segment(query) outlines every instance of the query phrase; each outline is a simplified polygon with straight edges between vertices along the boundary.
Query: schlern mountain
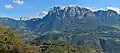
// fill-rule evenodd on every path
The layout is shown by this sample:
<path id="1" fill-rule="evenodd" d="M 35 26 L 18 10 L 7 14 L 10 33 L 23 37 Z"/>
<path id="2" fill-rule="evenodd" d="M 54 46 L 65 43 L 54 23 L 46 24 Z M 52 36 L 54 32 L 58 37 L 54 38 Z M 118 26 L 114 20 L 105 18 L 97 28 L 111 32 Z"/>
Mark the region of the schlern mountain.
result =
<path id="1" fill-rule="evenodd" d="M 78 6 L 66 6 L 63 8 L 62 6 L 52 7 L 51 9 L 46 16 L 45 15 L 42 19 L 40 18 L 36 18 L 28 20 L 17 20 L 9 18 L 0 18 L 0 23 L 7 27 L 12 29 L 14 30 L 23 37 L 26 41 L 29 40 L 33 42 L 33 43 L 44 40 L 58 40 L 65 41 L 69 42 L 73 44 L 81 45 L 89 47 L 98 49 L 102 51 L 104 51 L 104 53 L 119 53 L 120 51 L 120 16 L 117 12 L 113 10 L 108 10 L 110 9 L 106 10 L 108 11 L 100 10 L 94 12 L 86 8 L 82 8 Z"/>

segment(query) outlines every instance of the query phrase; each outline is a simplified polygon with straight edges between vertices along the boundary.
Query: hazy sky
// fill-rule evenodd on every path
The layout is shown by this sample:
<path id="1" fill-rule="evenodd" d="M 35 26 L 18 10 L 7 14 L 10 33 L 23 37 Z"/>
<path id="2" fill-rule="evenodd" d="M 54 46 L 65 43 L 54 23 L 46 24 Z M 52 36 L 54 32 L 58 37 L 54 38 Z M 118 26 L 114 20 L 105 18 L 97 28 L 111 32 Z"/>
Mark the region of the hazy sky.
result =
<path id="1" fill-rule="evenodd" d="M 50 8 L 54 6 L 58 6 L 61 5 L 59 6 L 68 5 L 77 5 L 90 7 L 95 8 L 104 8 L 108 6 L 112 8 L 112 7 L 115 8 L 119 9 L 120 7 L 120 0 L 0 0 L 0 17 L 3 16 L 17 17 L 20 16 L 38 16 L 39 13 L 43 14 L 41 13 L 47 13 L 44 11 L 46 11 Z"/>

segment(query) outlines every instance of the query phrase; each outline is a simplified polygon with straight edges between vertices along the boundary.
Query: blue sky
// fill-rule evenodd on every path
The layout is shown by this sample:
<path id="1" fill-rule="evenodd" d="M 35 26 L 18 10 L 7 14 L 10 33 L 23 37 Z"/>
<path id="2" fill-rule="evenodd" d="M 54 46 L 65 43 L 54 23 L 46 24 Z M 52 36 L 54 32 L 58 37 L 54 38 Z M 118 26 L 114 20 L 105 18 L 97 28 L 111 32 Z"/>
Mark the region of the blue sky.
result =
<path id="1" fill-rule="evenodd" d="M 0 0 L 0 18 L 2 16 L 6 16 L 15 17 L 15 18 L 19 16 L 38 16 L 39 13 L 44 11 L 48 11 L 51 7 L 56 6 L 73 5 L 77 5 L 90 7 L 97 8 L 103 8 L 108 6 L 111 7 L 118 8 L 119 10 L 120 6 L 120 2 L 119 4 L 120 0 Z M 16 2 L 17 1 L 19 2 Z"/>

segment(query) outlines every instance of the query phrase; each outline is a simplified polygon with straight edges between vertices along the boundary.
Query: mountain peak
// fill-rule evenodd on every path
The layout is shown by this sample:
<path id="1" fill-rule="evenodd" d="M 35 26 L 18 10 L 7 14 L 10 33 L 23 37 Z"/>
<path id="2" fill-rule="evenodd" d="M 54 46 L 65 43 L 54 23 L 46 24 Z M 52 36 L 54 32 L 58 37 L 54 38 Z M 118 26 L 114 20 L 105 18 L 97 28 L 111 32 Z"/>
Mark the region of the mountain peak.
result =
<path id="1" fill-rule="evenodd" d="M 48 15 L 52 15 L 51 14 L 57 17 L 73 17 L 80 18 L 84 17 L 85 14 L 91 12 L 92 12 L 92 11 L 86 8 L 83 8 L 79 6 L 58 6 L 51 8 L 51 9 L 48 13 Z"/>
<path id="2" fill-rule="evenodd" d="M 103 17 L 108 16 L 106 17 L 111 16 L 118 16 L 118 13 L 116 11 L 109 9 L 105 11 L 104 10 L 100 10 L 95 12 L 96 16 L 105 16 Z"/>

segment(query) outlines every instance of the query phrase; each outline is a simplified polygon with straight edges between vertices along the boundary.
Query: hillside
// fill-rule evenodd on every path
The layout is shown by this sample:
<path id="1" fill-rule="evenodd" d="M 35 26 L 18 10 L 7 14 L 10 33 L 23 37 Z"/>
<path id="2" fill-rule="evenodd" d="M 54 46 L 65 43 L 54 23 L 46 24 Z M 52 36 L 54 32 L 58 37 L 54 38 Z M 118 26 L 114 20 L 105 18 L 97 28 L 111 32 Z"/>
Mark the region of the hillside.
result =
<path id="1" fill-rule="evenodd" d="M 99 50 L 98 50 L 91 48 L 84 47 L 82 46 L 80 47 L 76 45 L 75 47 L 66 43 L 67 42 L 58 41 L 54 41 L 50 42 L 50 41 L 37 42 L 33 44 L 23 43 L 25 41 L 22 41 L 22 39 L 10 30 L 5 28 L 0 28 L 0 53 L 103 53 Z M 35 46 L 36 43 L 37 46 Z"/>

